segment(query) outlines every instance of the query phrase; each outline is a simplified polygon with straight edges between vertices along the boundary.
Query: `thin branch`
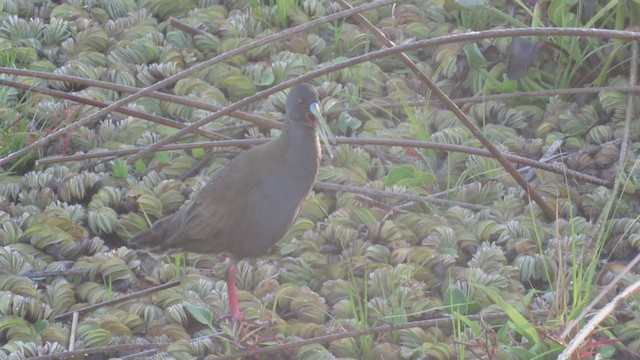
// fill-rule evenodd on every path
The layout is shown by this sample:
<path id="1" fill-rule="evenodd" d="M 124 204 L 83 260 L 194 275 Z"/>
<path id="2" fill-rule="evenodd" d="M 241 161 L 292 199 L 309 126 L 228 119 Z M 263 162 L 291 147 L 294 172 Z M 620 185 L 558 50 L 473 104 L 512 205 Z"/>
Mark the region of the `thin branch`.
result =
<path id="1" fill-rule="evenodd" d="M 345 338 L 350 338 L 390 332 L 400 330 L 414 328 L 443 327 L 452 327 L 455 317 L 442 318 L 414 321 L 401 324 L 389 324 L 362 330 L 357 330 L 317 337 L 284 344 L 280 344 L 262 348 L 243 351 L 233 354 L 216 357 L 217 360 L 228 360 L 242 358 L 256 357 L 259 355 L 275 353 L 283 351 L 289 351 L 306 345 L 317 344 L 321 344 Z M 467 315 L 466 319 L 473 321 L 479 320 L 490 321 L 509 318 L 506 313 L 488 313 L 490 314 Z M 546 316 L 549 312 L 545 310 L 527 313 L 532 316 Z"/>
<path id="2" fill-rule="evenodd" d="M 213 65 L 257 47 L 267 44 L 274 41 L 281 41 L 286 38 L 296 34 L 313 28 L 322 24 L 330 22 L 350 15 L 357 12 L 369 10 L 392 3 L 396 0 L 381 0 L 370 3 L 367 3 L 353 10 L 349 10 L 336 13 L 326 16 L 257 40 L 224 53 L 211 59 L 193 66 L 188 69 L 147 87 L 134 94 L 128 96 L 115 102 L 103 109 L 83 118 L 68 126 L 42 138 L 23 148 L 0 159 L 0 167 L 46 145 L 50 142 L 87 124 L 111 112 L 148 94 L 153 91 L 161 89 L 173 84 L 179 80 L 205 69 Z M 174 141 L 199 126 L 188 126 L 177 132 L 180 135 L 168 137 Z M 227 111 L 224 115 L 228 115 L 232 111 Z M 239 110 L 239 106 L 233 110 Z M 249 97 L 255 100 L 255 97 Z"/>
<path id="3" fill-rule="evenodd" d="M 596 328 L 608 316 L 614 311 L 616 307 L 620 305 L 624 300 L 640 291 L 640 281 L 637 281 L 615 297 L 612 301 L 608 303 L 599 311 L 591 319 L 570 342 L 557 359 L 560 360 L 572 359 L 572 355 L 578 348 Z"/>
<path id="4" fill-rule="evenodd" d="M 169 20 L 169 25 L 174 27 L 180 30 L 193 36 L 199 35 L 203 35 L 207 36 L 212 35 L 206 31 L 193 26 L 173 17 L 172 16 Z"/>
<path id="5" fill-rule="evenodd" d="M 120 303 L 134 299 L 139 298 L 158 291 L 174 287 L 180 284 L 180 281 L 173 281 L 164 284 L 153 287 L 140 291 L 130 294 L 125 295 L 118 298 L 84 307 L 73 311 L 61 314 L 56 316 L 53 320 L 59 320 L 64 318 L 75 313 L 83 313 L 91 311 L 104 306 L 108 306 Z"/>
<path id="6" fill-rule="evenodd" d="M 339 70 L 394 54 L 442 44 L 480 40 L 488 37 L 495 38 L 521 36 L 572 36 L 622 38 L 635 40 L 640 39 L 640 34 L 628 31 L 574 28 L 520 28 L 518 29 L 505 29 L 473 32 L 449 35 L 442 37 L 429 39 L 385 49 L 375 51 L 317 69 L 291 80 L 287 81 L 243 99 L 168 136 L 151 145 L 128 159 L 128 163 L 132 163 L 137 159 L 156 150 L 162 146 L 175 141 L 185 133 L 241 108 L 257 100 L 305 81 Z M 512 175 L 518 183 L 531 197 L 542 210 L 547 218 L 555 218 L 555 213 L 536 192 L 531 189 L 526 181 L 515 171 Z M 506 168 L 512 167 L 504 157 L 499 157 L 497 148 L 491 143 L 483 144 L 500 162 Z M 459 117 L 466 117 L 462 111 L 454 105 L 451 109 Z M 432 90 L 438 94 L 444 95 L 440 89 L 436 87 Z"/>
<path id="7" fill-rule="evenodd" d="M 605 87 L 587 87 L 526 91 L 498 94 L 491 94 L 479 96 L 464 97 L 451 99 L 456 105 L 460 105 L 470 103 L 480 103 L 490 101 L 501 101 L 522 98 L 542 97 L 546 98 L 561 95 L 566 95 L 589 94 L 604 92 L 628 92 L 635 93 L 640 92 L 640 86 L 607 86 Z M 420 107 L 425 106 L 425 103 L 436 104 L 441 101 L 436 98 L 431 98 L 427 100 L 424 99 L 420 100 L 401 102 L 393 102 L 385 103 L 384 109 L 402 109 L 407 106 L 414 107 Z M 366 103 L 355 107 L 350 107 L 326 111 L 322 113 L 326 116 L 338 115 L 343 112 L 358 111 L 370 111 L 380 109 L 380 105 L 367 105 Z"/>
<path id="8" fill-rule="evenodd" d="M 228 106 L 217 112 L 192 124 L 170 136 L 160 140 L 134 156 L 130 157 L 128 161 L 132 162 L 148 153 L 153 151 L 162 146 L 175 141 L 183 134 L 239 109 L 257 100 L 298 84 L 332 72 L 344 69 L 362 63 L 374 60 L 398 53 L 415 50 L 426 47 L 462 42 L 481 40 L 488 38 L 496 38 L 520 36 L 570 36 L 599 37 L 629 39 L 640 39 L 640 33 L 627 31 L 575 28 L 521 28 L 517 29 L 506 29 L 482 31 L 459 34 L 454 34 L 415 42 L 375 51 L 316 69 L 306 74 L 279 84 L 271 88 L 264 90 Z M 0 167 L 3 161 L 0 160 Z M 361 6 L 353 10 L 362 8 Z"/>
<path id="9" fill-rule="evenodd" d="M 90 348 L 45 355 L 28 358 L 31 360 L 52 360 L 75 359 L 83 359 L 90 355 L 97 354 L 106 354 L 118 352 L 137 351 L 145 349 L 153 349 L 168 345 L 166 344 L 159 344 L 156 343 L 152 344 L 132 344 L 114 345 Z"/>
<path id="10" fill-rule="evenodd" d="M 73 312 L 71 328 L 70 333 L 69 343 L 68 347 L 69 351 L 74 351 L 75 345 L 76 334 L 77 330 L 77 326 L 79 318 L 79 313 L 77 312 Z"/>
<path id="11" fill-rule="evenodd" d="M 42 79 L 61 81 L 125 93 L 135 93 L 141 90 L 139 88 L 127 86 L 101 81 L 72 76 L 49 73 L 30 70 L 0 67 L 0 74 L 8 74 L 20 76 L 32 77 Z M 222 107 L 211 103 L 156 91 L 144 95 L 147 97 L 213 112 L 220 110 Z M 273 128 L 282 128 L 282 123 L 274 120 L 253 114 L 239 111 L 235 111 L 228 115 L 237 119 L 246 121 L 258 126 Z"/>
<path id="12" fill-rule="evenodd" d="M 586 308 L 582 310 L 578 317 L 569 323 L 561 335 L 561 338 L 566 338 L 570 332 L 604 297 L 612 292 L 614 288 L 640 261 L 640 253 L 634 257 L 634 258 L 605 288 L 601 290 Z M 627 159 L 628 145 L 630 129 L 630 123 L 634 116 L 634 110 L 633 101 L 634 93 L 629 93 L 628 98 L 625 126 L 618 167 L 620 172 L 624 169 L 624 165 Z M 608 218 L 615 199 L 619 191 L 620 186 L 623 186 L 620 181 L 616 181 L 609 200 L 607 201 L 596 222 L 589 237 L 589 242 L 593 241 L 602 231 L 602 226 Z M 630 85 L 635 85 L 637 81 L 638 53 L 638 42 L 634 41 L 631 48 L 632 50 L 630 76 Z M 623 182 L 626 177 L 622 177 Z"/>
<path id="13" fill-rule="evenodd" d="M 77 268 L 68 269 L 51 271 L 24 272 L 18 275 L 23 276 L 31 279 L 35 279 L 49 277 L 55 277 L 66 276 L 70 275 L 83 274 L 85 270 Z"/>
<path id="14" fill-rule="evenodd" d="M 399 199 L 409 201 L 425 202 L 437 205 L 448 206 L 458 206 L 477 211 L 490 208 L 490 207 L 481 205 L 467 203 L 458 201 L 442 199 L 430 196 L 423 196 L 414 194 L 402 193 L 398 193 L 387 191 L 357 186 L 347 185 L 342 185 L 324 182 L 320 181 L 316 181 L 314 188 L 333 191 L 338 191 L 349 192 L 374 197 L 382 197 Z"/>
<path id="15" fill-rule="evenodd" d="M 103 151 L 95 153 L 78 154 L 66 156 L 56 156 L 40 159 L 36 161 L 36 166 L 73 161 L 77 161 L 107 157 L 120 157 L 133 154 L 144 148 L 142 147 L 131 147 L 133 148 L 124 149 Z M 162 147 L 159 151 L 191 150 L 192 149 L 203 148 L 226 147 L 236 146 L 239 147 L 248 147 L 261 144 L 269 140 L 270 139 L 236 139 L 232 140 L 224 140 L 212 142 L 197 142 L 181 144 L 173 144 Z"/>
<path id="16" fill-rule="evenodd" d="M 438 150 L 442 151 L 459 152 L 481 156 L 490 157 L 491 155 L 487 150 L 461 145 L 437 143 L 416 140 L 371 138 L 351 138 L 339 137 L 332 140 L 332 145 L 342 144 L 359 145 L 398 146 L 413 148 L 421 148 Z M 555 164 L 547 164 L 536 160 L 514 155 L 505 154 L 506 158 L 512 162 L 575 178 L 576 180 L 610 188 L 614 185 L 608 181 Z M 227 140 L 211 142 L 200 142 L 172 145 L 166 145 L 160 148 L 159 151 L 178 150 L 186 150 L 198 148 L 204 148 L 234 146 L 244 147 L 262 144 L 270 139 L 240 139 L 236 140 Z M 44 158 L 36 161 L 36 165 L 41 165 L 71 161 L 77 161 L 102 157 L 116 156 L 120 157 L 138 152 L 144 148 L 139 147 L 135 148 L 124 149 L 85 154 L 78 154 L 69 156 Z"/>
<path id="17" fill-rule="evenodd" d="M 625 120 L 625 124 L 621 148 L 618 162 L 618 166 L 622 171 L 627 160 L 627 156 L 629 147 L 631 123 L 634 118 L 635 118 L 634 103 L 636 99 L 635 93 L 629 93 L 627 96 L 627 104 Z M 637 81 L 638 55 L 638 42 L 634 40 L 631 44 L 632 51 L 630 69 L 630 86 L 636 85 Z"/>
<path id="18" fill-rule="evenodd" d="M 106 108 L 109 104 L 99 101 L 70 94 L 65 92 L 41 87 L 28 85 L 23 83 L 8 80 L 0 79 L 0 85 L 3 85 L 19 89 L 25 91 L 30 91 L 68 100 L 79 103 L 99 108 Z M 177 129 L 181 129 L 187 126 L 185 124 L 166 118 L 124 108 L 120 108 L 113 111 L 130 116 L 135 117 Z M 229 137 L 216 133 L 207 130 L 197 129 L 196 133 L 211 139 L 229 139 Z"/>
<path id="19" fill-rule="evenodd" d="M 420 70 L 417 66 L 404 52 L 399 52 L 395 54 L 416 76 L 443 104 L 448 110 L 454 113 L 465 126 L 481 143 L 503 167 L 527 194 L 540 208 L 543 212 L 548 220 L 555 219 L 555 212 L 545 201 L 535 188 L 530 185 L 527 181 L 505 157 L 503 153 L 498 149 L 469 118 L 425 73 Z M 389 47 L 394 47 L 397 45 L 390 40 L 375 26 L 359 13 L 352 16 L 360 23 L 369 29 L 380 42 Z M 348 9 L 353 9 L 345 0 L 338 0 L 338 2 Z"/>

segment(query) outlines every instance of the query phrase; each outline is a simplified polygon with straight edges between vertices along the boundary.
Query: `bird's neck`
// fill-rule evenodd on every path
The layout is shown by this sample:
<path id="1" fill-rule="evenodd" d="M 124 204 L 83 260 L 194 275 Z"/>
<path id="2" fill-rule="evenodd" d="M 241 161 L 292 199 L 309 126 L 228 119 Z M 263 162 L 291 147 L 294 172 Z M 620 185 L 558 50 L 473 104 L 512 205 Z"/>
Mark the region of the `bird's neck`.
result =
<path id="1" fill-rule="evenodd" d="M 312 167 L 316 169 L 318 168 L 321 155 L 321 150 L 318 136 L 316 129 L 303 125 L 297 125 L 287 124 L 281 136 L 282 140 L 285 145 L 287 155 L 287 165 L 301 169 Z"/>

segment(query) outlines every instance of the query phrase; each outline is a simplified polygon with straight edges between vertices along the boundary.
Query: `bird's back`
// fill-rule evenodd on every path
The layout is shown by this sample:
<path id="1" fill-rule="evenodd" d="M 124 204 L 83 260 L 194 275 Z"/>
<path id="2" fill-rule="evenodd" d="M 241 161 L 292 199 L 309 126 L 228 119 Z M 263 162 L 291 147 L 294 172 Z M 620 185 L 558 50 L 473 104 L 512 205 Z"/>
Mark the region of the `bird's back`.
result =
<path id="1" fill-rule="evenodd" d="M 130 244 L 135 247 L 147 248 L 155 252 L 164 252 L 173 249 L 205 253 L 228 252 L 238 257 L 262 255 L 281 238 L 297 215 L 299 209 L 314 182 L 317 171 L 317 160 L 314 166 L 303 171 L 305 176 L 299 177 L 300 168 L 288 162 L 285 154 L 286 138 L 280 138 L 241 153 L 235 159 L 196 194 L 191 202 L 178 212 L 157 222 L 149 229 L 131 239 Z"/>

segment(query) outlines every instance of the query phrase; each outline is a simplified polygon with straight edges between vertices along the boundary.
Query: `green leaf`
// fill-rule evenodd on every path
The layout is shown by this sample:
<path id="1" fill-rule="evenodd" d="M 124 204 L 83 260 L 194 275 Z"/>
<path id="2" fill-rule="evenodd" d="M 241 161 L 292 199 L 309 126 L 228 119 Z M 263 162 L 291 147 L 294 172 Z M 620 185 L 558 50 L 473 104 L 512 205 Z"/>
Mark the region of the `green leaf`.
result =
<path id="1" fill-rule="evenodd" d="M 411 165 L 406 164 L 402 165 L 396 166 L 391 169 L 387 175 L 384 180 L 384 185 L 389 186 L 394 185 L 401 180 L 409 178 L 413 176 L 415 168 Z"/>
<path id="2" fill-rule="evenodd" d="M 463 49 L 465 53 L 470 67 L 473 69 L 487 68 L 488 62 L 484 57 L 482 53 L 478 47 L 476 43 L 471 43 L 464 46 Z"/>
<path id="3" fill-rule="evenodd" d="M 143 173 L 145 172 L 147 167 L 145 161 L 142 159 L 137 159 L 134 164 L 134 168 L 137 173 Z"/>
<path id="4" fill-rule="evenodd" d="M 463 7 L 468 8 L 474 7 L 477 6 L 484 6 L 489 5 L 489 1 L 487 0 L 455 0 L 455 2 Z"/>
<path id="5" fill-rule="evenodd" d="M 161 152 L 157 152 L 155 155 L 156 158 L 160 163 L 164 164 L 168 164 L 171 160 L 172 157 L 170 153 L 168 152 L 163 151 Z"/>
<path id="6" fill-rule="evenodd" d="M 273 129 L 270 130 L 270 136 L 271 138 L 275 138 L 279 137 L 282 131 L 283 130 L 273 128 Z"/>
<path id="7" fill-rule="evenodd" d="M 526 338 L 533 344 L 540 344 L 541 340 L 534 326 L 519 312 L 512 306 L 499 296 L 496 292 L 489 288 L 475 283 L 473 286 L 481 290 L 497 305 L 508 315 L 513 324 L 514 329 L 519 333 Z"/>
<path id="8" fill-rule="evenodd" d="M 126 162 L 119 159 L 115 159 L 112 171 L 112 175 L 114 178 L 125 179 L 128 177 L 129 173 L 128 166 Z"/>
<path id="9" fill-rule="evenodd" d="M 495 92 L 502 93 L 511 93 L 517 91 L 518 86 L 518 82 L 516 80 L 506 79 L 502 80 L 504 81 L 499 82 L 493 87 Z"/>
<path id="10" fill-rule="evenodd" d="M 467 327 L 471 329 L 474 335 L 478 336 L 482 334 L 482 329 L 479 323 L 475 321 L 470 320 L 469 318 L 459 313 L 454 313 L 453 316 L 457 319 L 464 323 Z"/>
<path id="11" fill-rule="evenodd" d="M 207 308 L 189 303 L 184 303 L 183 306 L 191 315 L 195 320 L 204 325 L 213 326 L 213 314 Z"/>
<path id="12" fill-rule="evenodd" d="M 33 326 L 29 323 L 23 319 L 13 315 L 5 315 L 0 318 L 0 333 L 4 333 L 5 330 L 11 332 L 7 336 L 9 341 L 14 341 L 18 340 L 26 342 L 35 342 L 37 338 L 37 334 Z"/>
<path id="13" fill-rule="evenodd" d="M 399 185 L 411 187 L 412 186 L 422 186 L 430 183 L 435 180 L 435 176 L 431 174 L 418 169 L 414 166 L 409 164 L 404 164 L 402 165 L 394 166 L 389 172 L 387 176 L 383 179 L 386 186 Z"/>
<path id="14" fill-rule="evenodd" d="M 192 152 L 192 156 L 197 159 L 201 159 L 204 156 L 205 152 L 203 148 L 195 148 L 190 152 Z"/>
<path id="15" fill-rule="evenodd" d="M 615 355 L 616 351 L 616 350 L 615 346 L 611 345 L 604 345 L 599 348 L 598 353 L 600 355 L 605 359 L 609 359 L 613 357 Z"/>
<path id="16" fill-rule="evenodd" d="M 272 86 L 275 80 L 275 76 L 273 71 L 270 67 L 261 74 L 260 78 L 254 80 L 255 85 L 260 86 Z"/>
<path id="17" fill-rule="evenodd" d="M 447 307 L 447 311 L 451 314 L 457 313 L 459 314 L 466 315 L 472 313 L 477 313 L 480 309 L 480 305 L 475 301 L 471 301 L 465 293 L 461 290 L 457 288 L 453 287 L 449 287 L 444 294 L 444 303 Z"/>
<path id="18" fill-rule="evenodd" d="M 353 131 L 359 128 L 363 123 L 358 119 L 353 117 L 346 112 L 344 112 L 339 115 L 337 124 L 339 129 L 340 133 L 344 134 L 348 134 L 349 131 Z"/>
<path id="19" fill-rule="evenodd" d="M 32 324 L 36 332 L 39 334 L 45 329 L 48 327 L 49 323 L 47 320 L 43 319 L 41 319 Z"/>

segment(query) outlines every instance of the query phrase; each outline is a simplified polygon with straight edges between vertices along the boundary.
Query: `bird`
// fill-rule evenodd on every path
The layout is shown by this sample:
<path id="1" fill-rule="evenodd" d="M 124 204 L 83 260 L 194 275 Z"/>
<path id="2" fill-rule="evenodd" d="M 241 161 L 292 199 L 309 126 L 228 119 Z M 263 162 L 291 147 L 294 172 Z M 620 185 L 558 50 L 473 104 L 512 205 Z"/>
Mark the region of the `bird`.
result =
<path id="1" fill-rule="evenodd" d="M 328 128 L 319 110 L 318 94 L 311 85 L 304 83 L 292 88 L 285 101 L 285 125 L 279 137 L 240 153 L 226 167 L 221 170 L 194 196 L 192 201 L 173 214 L 159 220 L 148 229 L 132 237 L 128 243 L 132 248 L 145 249 L 153 253 L 164 253 L 172 251 L 186 251 L 200 253 L 226 253 L 230 255 L 230 261 L 225 273 L 230 313 L 234 320 L 242 320 L 242 313 L 239 307 L 235 281 L 238 260 L 247 257 L 256 257 L 266 254 L 271 247 L 282 238 L 297 216 L 315 181 L 321 159 L 321 150 L 318 132 Z"/>

